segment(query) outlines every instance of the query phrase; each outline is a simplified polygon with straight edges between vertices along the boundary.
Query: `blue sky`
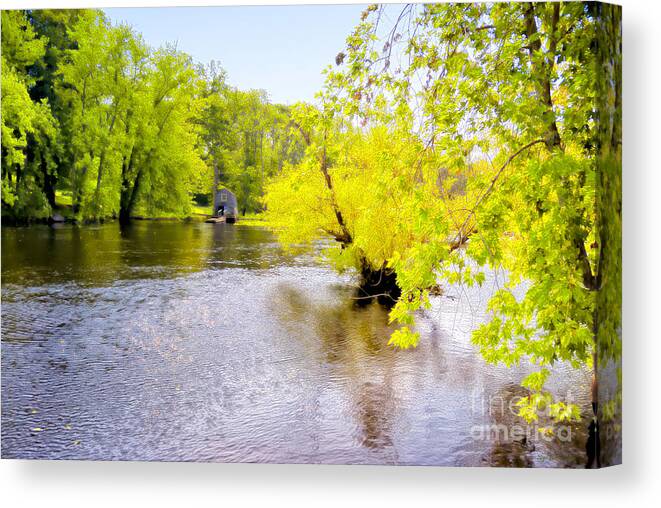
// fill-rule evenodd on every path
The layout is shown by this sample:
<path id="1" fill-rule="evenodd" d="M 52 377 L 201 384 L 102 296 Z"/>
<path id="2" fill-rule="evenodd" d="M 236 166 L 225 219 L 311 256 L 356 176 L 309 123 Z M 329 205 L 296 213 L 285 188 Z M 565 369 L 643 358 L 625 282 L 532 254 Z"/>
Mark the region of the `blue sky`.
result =
<path id="1" fill-rule="evenodd" d="M 179 49 L 188 53 L 199 63 L 217 60 L 227 72 L 229 83 L 242 89 L 265 88 L 273 102 L 292 104 L 298 100 L 312 101 L 315 93 L 323 86 L 322 70 L 329 64 L 334 62 L 335 55 L 344 47 L 346 37 L 357 23 L 365 5 L 305 5 L 283 6 L 131 8 L 109 8 L 104 10 L 113 22 L 126 22 L 140 32 L 149 45 L 158 46 L 168 42 L 176 42 Z"/>

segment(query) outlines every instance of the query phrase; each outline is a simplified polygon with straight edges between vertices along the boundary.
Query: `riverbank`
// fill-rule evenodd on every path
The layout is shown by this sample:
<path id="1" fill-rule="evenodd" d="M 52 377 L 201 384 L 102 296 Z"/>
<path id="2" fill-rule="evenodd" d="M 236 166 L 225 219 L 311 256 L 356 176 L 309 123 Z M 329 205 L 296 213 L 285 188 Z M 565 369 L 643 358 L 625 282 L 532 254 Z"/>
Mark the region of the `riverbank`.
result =
<path id="1" fill-rule="evenodd" d="M 15 217 L 8 214 L 2 209 L 2 224 L 6 226 L 27 226 L 33 224 L 42 224 L 65 223 L 81 225 L 101 224 L 118 220 L 117 216 L 113 215 L 94 219 L 84 219 L 76 218 L 73 212 L 72 197 L 70 193 L 57 190 L 55 198 L 55 206 L 52 214 L 48 217 Z M 212 216 L 212 206 L 193 204 L 189 215 L 175 216 L 170 214 L 152 215 L 139 212 L 131 216 L 131 220 L 142 221 L 166 221 L 181 222 L 202 221 Z M 244 225 L 266 226 L 267 223 L 263 213 L 239 215 L 239 221 Z"/>

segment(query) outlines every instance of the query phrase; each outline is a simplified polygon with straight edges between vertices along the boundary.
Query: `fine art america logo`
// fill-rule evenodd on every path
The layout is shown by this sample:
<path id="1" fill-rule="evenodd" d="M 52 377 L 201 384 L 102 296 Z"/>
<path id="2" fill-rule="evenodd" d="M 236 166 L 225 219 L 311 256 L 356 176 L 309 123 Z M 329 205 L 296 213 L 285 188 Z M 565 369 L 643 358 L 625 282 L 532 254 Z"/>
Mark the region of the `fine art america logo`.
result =
<path id="1" fill-rule="evenodd" d="M 508 393 L 501 395 L 486 396 L 480 391 L 476 389 L 473 393 L 471 408 L 473 414 L 483 416 L 486 422 L 482 424 L 471 426 L 470 433 L 473 440 L 499 443 L 532 443 L 542 441 L 550 442 L 557 439 L 562 442 L 570 442 L 572 438 L 572 426 L 553 423 L 547 412 L 540 412 L 539 417 L 545 424 L 537 422 L 528 423 L 519 416 L 519 402 L 528 396 L 524 394 Z M 569 390 L 564 399 L 566 403 L 574 403 L 573 394 Z"/>

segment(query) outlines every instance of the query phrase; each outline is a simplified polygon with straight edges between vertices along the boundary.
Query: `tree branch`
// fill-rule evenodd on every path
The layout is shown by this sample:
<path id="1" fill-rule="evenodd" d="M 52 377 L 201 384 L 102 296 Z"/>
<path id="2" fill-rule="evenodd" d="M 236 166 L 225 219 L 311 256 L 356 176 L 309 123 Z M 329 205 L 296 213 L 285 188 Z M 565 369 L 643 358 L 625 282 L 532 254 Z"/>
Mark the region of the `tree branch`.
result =
<path id="1" fill-rule="evenodd" d="M 340 237 L 336 236 L 336 240 L 342 243 L 347 244 L 352 242 L 352 237 L 347 227 L 340 209 L 337 203 L 331 177 L 328 171 L 326 152 L 326 148 L 324 144 L 320 164 L 320 169 L 324 177 L 327 189 L 328 189 L 331 195 L 331 205 L 335 214 L 337 222 L 343 234 Z"/>
<path id="2" fill-rule="evenodd" d="M 526 150 L 537 144 L 546 143 L 546 139 L 536 139 L 523 146 L 509 157 L 496 173 L 493 177 L 487 189 L 478 199 L 473 208 L 459 229 L 459 230 L 455 239 L 450 246 L 450 252 L 454 251 L 464 244 L 476 230 L 474 226 L 466 231 L 464 229 L 470 220 L 474 216 L 477 209 L 480 205 L 493 191 L 496 183 L 504 171 L 513 160 L 519 155 Z"/>

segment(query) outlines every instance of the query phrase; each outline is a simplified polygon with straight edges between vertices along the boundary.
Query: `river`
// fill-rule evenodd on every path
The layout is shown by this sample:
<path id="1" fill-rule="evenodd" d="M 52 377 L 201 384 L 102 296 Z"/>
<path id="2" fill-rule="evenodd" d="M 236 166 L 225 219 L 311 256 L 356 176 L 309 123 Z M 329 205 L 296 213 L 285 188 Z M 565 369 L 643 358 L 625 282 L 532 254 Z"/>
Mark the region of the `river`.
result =
<path id="1" fill-rule="evenodd" d="M 491 272 L 483 289 L 448 287 L 418 319 L 422 341 L 415 350 L 397 351 L 386 345 L 392 329 L 385 309 L 376 304 L 356 305 L 351 274 L 339 275 L 319 261 L 317 252 L 283 252 L 273 234 L 265 228 L 243 225 L 141 221 L 122 229 L 116 225 L 2 228 L 2 458 L 10 458 L 307 463 L 410 464 L 464 466 L 582 467 L 585 461 L 585 422 L 557 428 L 552 438 L 516 418 L 508 406 L 526 394 L 517 384 L 530 365 L 510 369 L 486 364 L 470 342 L 470 332 L 484 317 L 484 307 L 489 290 L 503 281 Z M 557 396 L 572 398 L 589 414 L 589 373 L 557 364 L 548 385 Z"/>

